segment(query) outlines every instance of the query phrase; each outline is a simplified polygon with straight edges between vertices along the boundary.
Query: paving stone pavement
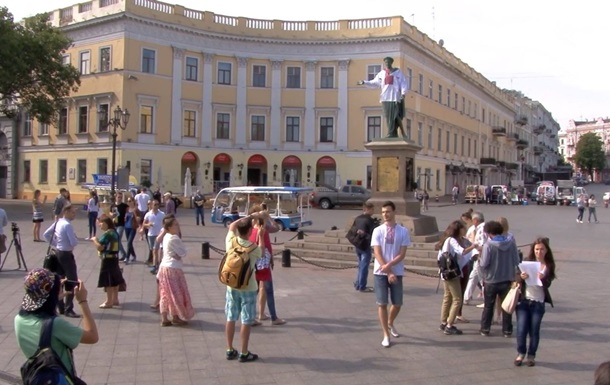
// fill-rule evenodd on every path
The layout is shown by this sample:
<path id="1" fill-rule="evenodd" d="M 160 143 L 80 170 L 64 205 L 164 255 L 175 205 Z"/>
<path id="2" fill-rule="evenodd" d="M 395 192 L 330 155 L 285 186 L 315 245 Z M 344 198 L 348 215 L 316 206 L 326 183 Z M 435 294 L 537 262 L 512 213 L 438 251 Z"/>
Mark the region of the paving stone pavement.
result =
<path id="1" fill-rule="evenodd" d="M 136 241 L 139 262 L 123 267 L 129 290 L 119 295 L 123 308 L 103 310 L 96 307 L 104 298 L 102 290 L 95 288 L 99 269 L 99 261 L 93 246 L 84 239 L 76 250 L 79 275 L 89 290 L 89 301 L 99 329 L 100 341 L 94 345 L 81 345 L 75 351 L 76 370 L 88 384 L 221 384 L 225 385 L 258 384 L 298 385 L 303 384 L 377 384 L 390 381 L 413 385 L 434 384 L 578 384 L 593 383 L 593 373 L 598 364 L 610 359 L 609 346 L 607 290 L 603 284 L 608 278 L 608 220 L 603 209 L 598 209 L 601 225 L 575 224 L 571 207 L 513 207 L 482 206 L 488 217 L 507 215 L 520 245 L 542 233 L 550 236 L 557 262 L 559 278 L 551 288 L 556 308 L 547 307 L 536 367 L 514 367 L 515 338 L 503 338 L 497 325 L 493 325 L 491 337 L 479 336 L 480 308 L 465 306 L 464 314 L 472 323 L 458 325 L 465 333 L 461 336 L 446 336 L 437 330 L 443 289 L 436 293 L 437 279 L 407 274 L 405 280 L 405 302 L 395 326 L 403 336 L 393 339 L 391 348 L 382 348 L 374 294 L 354 292 L 352 285 L 355 269 L 329 270 L 293 262 L 291 268 L 282 268 L 278 257 L 274 274 L 275 297 L 279 316 L 289 321 L 285 326 L 272 326 L 268 323 L 252 330 L 250 349 L 261 356 L 259 362 L 243 363 L 225 360 L 224 313 L 224 288 L 215 277 L 220 255 L 212 251 L 210 260 L 201 259 L 201 242 L 206 241 L 222 249 L 225 229 L 218 225 L 196 227 L 188 209 L 180 210 L 179 217 L 189 250 L 185 271 L 196 314 L 188 326 L 160 328 L 158 315 L 148 309 L 155 291 L 155 280 L 142 263 L 145 256 L 145 242 Z M 17 271 L 15 252 L 11 250 L 0 278 L 0 371 L 16 377 L 25 358 L 16 345 L 12 321 L 21 304 L 23 270 Z M 41 265 L 47 245 L 32 242 L 29 205 L 14 201 L 0 201 L 0 205 L 20 227 L 24 253 L 29 269 Z M 309 231 L 321 232 L 335 222 L 340 226 L 358 211 L 335 210 L 331 212 L 315 211 L 314 225 Z M 469 207 L 461 205 L 430 208 L 441 229 Z M 75 222 L 79 236 L 86 236 L 86 217 L 80 214 Z M 276 242 L 280 243 L 294 236 L 290 231 L 278 234 Z M 10 226 L 4 229 L 11 240 Z"/>

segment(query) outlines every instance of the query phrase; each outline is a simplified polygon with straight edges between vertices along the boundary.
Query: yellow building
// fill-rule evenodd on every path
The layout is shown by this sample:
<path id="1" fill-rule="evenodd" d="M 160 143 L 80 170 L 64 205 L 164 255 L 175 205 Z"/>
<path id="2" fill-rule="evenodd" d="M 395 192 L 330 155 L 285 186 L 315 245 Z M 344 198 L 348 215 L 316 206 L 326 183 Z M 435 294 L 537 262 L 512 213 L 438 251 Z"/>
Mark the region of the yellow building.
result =
<path id="1" fill-rule="evenodd" d="M 35 189 L 54 194 L 63 185 L 76 197 L 84 197 L 83 183 L 91 183 L 93 174 L 111 174 L 112 130 L 99 120 L 99 110 L 129 109 L 131 118 L 125 130 L 118 130 L 116 167 L 127 167 L 136 181 L 148 180 L 163 190 L 183 191 L 187 168 L 191 173 L 193 186 L 209 193 L 225 185 L 282 184 L 314 186 L 316 182 L 329 184 L 370 183 L 370 155 L 363 144 L 386 133 L 378 91 L 356 86 L 358 80 L 372 78 L 381 68 L 383 56 L 391 56 L 409 79 L 406 128 L 410 139 L 423 147 L 415 160 L 416 176 L 432 196 L 449 193 L 453 185 L 506 183 L 514 168 L 504 167 L 497 172 L 497 162 L 516 163 L 519 126 L 515 126 L 515 99 L 400 17 L 322 22 L 261 20 L 220 15 L 150 0 L 94 0 L 51 12 L 51 23 L 62 28 L 75 42 L 64 58 L 81 72 L 81 88 L 67 100 L 56 127 L 49 127 L 24 119 L 19 149 L 19 198 L 29 198 Z"/>

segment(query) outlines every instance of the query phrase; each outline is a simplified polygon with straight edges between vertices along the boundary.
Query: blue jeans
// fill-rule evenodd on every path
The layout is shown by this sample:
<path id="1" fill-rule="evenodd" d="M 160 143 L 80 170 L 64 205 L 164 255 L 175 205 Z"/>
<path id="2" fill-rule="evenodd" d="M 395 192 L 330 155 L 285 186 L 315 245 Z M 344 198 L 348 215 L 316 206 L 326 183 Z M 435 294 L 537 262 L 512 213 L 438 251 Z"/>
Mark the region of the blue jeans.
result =
<path id="1" fill-rule="evenodd" d="M 204 225 L 205 225 L 204 215 L 204 211 L 203 207 L 196 207 L 196 225 L 199 225 L 201 219 L 201 224 Z"/>
<path id="2" fill-rule="evenodd" d="M 135 250 L 133 244 L 137 231 L 137 229 L 129 228 L 125 228 L 127 243 L 127 247 L 126 256 L 128 259 L 131 255 L 135 259 L 136 257 Z"/>
<path id="3" fill-rule="evenodd" d="M 117 226 L 116 229 L 118 235 L 119 251 L 122 257 L 125 258 L 126 256 L 126 252 L 122 244 L 122 240 L 123 234 L 125 231 L 125 227 L 123 226 Z"/>
<path id="4" fill-rule="evenodd" d="M 485 283 L 484 288 L 484 307 L 481 320 L 481 331 L 488 333 L 490 330 L 491 325 L 495 308 L 496 298 L 498 295 L 500 302 L 502 302 L 510 290 L 511 286 L 511 281 L 504 281 L 506 282 L 490 283 Z M 513 333 L 512 315 L 502 311 L 502 332 L 509 335 Z"/>
<path id="5" fill-rule="evenodd" d="M 362 290 L 366 289 L 370 262 L 372 257 L 372 253 L 370 248 L 367 250 L 363 250 L 356 247 L 356 253 L 358 257 L 358 266 L 356 279 L 355 284 L 355 290 Z"/>
<path id="6" fill-rule="evenodd" d="M 88 212 L 88 219 L 89 233 L 89 237 L 94 237 L 96 234 L 96 229 L 97 229 L 96 225 L 96 221 L 98 216 L 98 212 L 95 212 L 92 211 Z"/>
<path id="7" fill-rule="evenodd" d="M 540 338 L 540 332 L 541 322 L 545 312 L 545 304 L 540 302 L 524 300 L 519 302 L 516 308 L 517 322 L 517 346 L 518 354 L 524 356 L 527 354 L 528 358 L 535 358 Z M 528 334 L 530 338 L 529 347 L 526 351 L 526 342 Z"/>
<path id="8" fill-rule="evenodd" d="M 275 306 L 274 293 L 273 283 L 272 279 L 267 281 L 263 281 L 265 293 L 266 293 L 267 304 L 272 321 L 274 321 L 278 319 Z"/>

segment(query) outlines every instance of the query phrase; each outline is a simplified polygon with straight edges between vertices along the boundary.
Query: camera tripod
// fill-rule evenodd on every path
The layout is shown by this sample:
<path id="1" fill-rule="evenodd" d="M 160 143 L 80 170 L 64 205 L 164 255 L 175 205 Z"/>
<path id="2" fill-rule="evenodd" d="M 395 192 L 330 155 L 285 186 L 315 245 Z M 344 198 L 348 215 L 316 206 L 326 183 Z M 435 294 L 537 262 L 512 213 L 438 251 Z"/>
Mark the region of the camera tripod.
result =
<path id="1" fill-rule="evenodd" d="M 18 266 L 17 270 L 20 270 L 22 267 L 22 263 L 25 271 L 29 271 L 28 270 L 23 254 L 20 238 L 19 230 L 13 230 L 13 237 L 9 246 L 0 265 L 0 271 L 1 271 L 7 259 L 11 249 L 14 244 Z"/>

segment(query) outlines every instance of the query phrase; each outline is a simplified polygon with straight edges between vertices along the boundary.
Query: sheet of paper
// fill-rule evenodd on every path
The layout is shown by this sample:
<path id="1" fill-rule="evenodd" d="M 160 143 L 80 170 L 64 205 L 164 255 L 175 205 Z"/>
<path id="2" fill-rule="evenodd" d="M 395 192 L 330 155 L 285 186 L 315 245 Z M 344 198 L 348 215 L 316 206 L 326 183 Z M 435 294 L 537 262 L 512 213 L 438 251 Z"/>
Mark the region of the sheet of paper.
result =
<path id="1" fill-rule="evenodd" d="M 542 281 L 538 278 L 538 274 L 541 270 L 541 266 L 540 262 L 534 261 L 526 261 L 519 264 L 519 269 L 523 272 L 527 273 L 528 277 L 525 281 L 526 285 L 535 286 L 542 286 Z"/>

